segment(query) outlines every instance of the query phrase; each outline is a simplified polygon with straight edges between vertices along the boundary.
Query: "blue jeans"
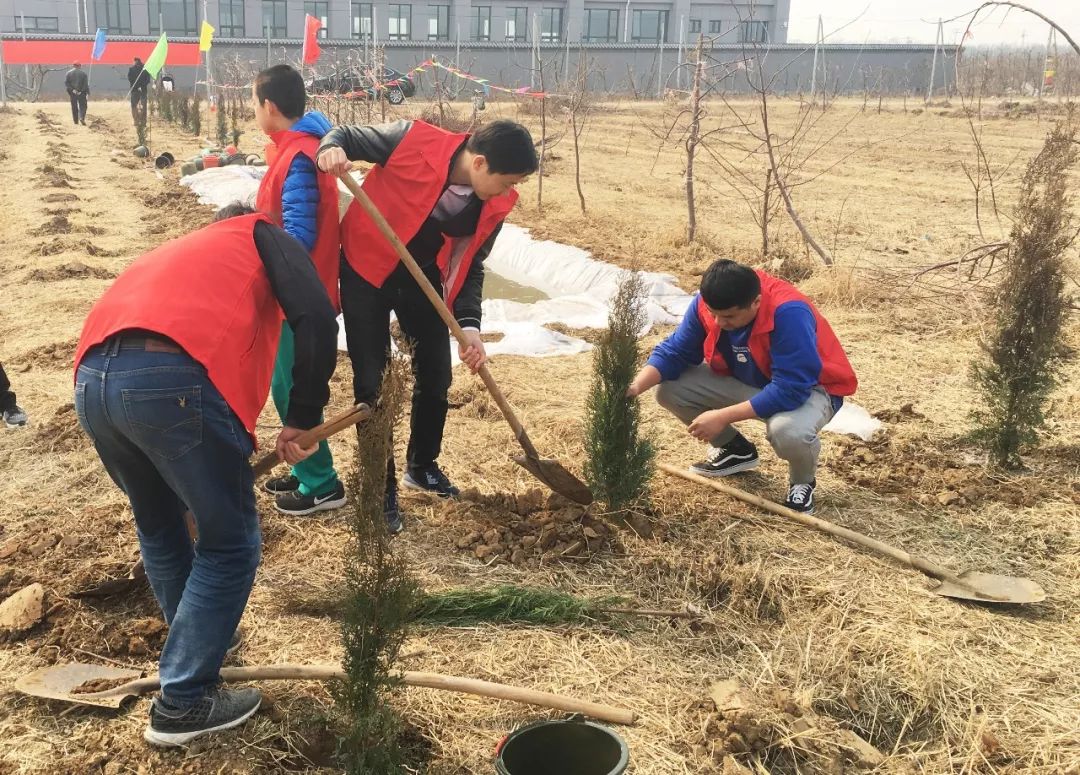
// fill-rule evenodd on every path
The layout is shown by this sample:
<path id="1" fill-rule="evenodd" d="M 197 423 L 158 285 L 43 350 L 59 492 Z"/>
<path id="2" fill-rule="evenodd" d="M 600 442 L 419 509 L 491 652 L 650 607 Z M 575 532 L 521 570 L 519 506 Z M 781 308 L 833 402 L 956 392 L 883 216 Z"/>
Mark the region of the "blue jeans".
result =
<path id="1" fill-rule="evenodd" d="M 188 355 L 122 347 L 122 338 L 115 337 L 87 352 L 76 375 L 75 406 L 80 423 L 92 440 L 109 475 L 130 499 L 145 569 L 155 596 L 170 627 L 159 665 L 163 698 L 174 706 L 193 704 L 219 681 L 219 669 L 247 602 L 261 555 L 261 538 L 249 458 L 253 451 L 252 439 L 207 376 L 205 369 Z M 185 527 L 184 512 L 191 509 L 199 533 L 194 546 Z"/>

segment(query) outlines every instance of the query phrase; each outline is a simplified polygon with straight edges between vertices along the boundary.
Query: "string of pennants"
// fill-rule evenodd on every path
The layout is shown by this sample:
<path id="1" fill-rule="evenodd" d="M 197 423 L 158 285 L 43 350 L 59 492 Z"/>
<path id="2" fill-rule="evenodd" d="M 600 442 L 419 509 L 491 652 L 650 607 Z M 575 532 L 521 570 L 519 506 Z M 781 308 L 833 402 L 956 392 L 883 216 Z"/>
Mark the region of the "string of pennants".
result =
<path id="1" fill-rule="evenodd" d="M 457 77 L 480 85 L 487 94 L 492 90 L 514 95 L 536 98 L 543 98 L 557 96 L 549 92 L 533 91 L 528 87 L 514 88 L 492 84 L 489 79 L 471 74 L 451 65 L 447 65 L 433 59 L 428 59 L 410 70 L 406 75 L 411 75 L 418 72 L 425 72 L 429 69 L 441 69 L 451 73 Z M 401 79 L 396 79 L 379 84 L 383 87 L 390 87 L 398 84 Z"/>

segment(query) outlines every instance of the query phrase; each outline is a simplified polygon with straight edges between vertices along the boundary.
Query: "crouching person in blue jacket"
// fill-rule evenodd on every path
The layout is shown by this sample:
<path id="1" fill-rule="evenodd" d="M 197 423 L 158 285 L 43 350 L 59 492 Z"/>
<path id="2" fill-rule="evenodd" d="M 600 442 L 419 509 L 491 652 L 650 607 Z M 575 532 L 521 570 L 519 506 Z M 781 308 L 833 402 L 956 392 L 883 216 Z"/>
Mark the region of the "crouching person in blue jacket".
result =
<path id="1" fill-rule="evenodd" d="M 813 513 L 817 465 L 820 449 L 819 432 L 857 387 L 857 378 L 836 335 L 808 298 L 787 282 L 730 260 L 718 260 L 710 266 L 679 328 L 656 348 L 632 382 L 627 395 L 634 397 L 658 385 L 657 401 L 686 424 L 691 435 L 712 445 L 703 461 L 693 464 L 691 472 L 708 477 L 721 477 L 757 468 L 759 462 L 756 447 L 736 430 L 733 423 L 756 418 L 766 422 L 767 438 L 779 457 L 789 462 L 789 491 L 784 505 L 799 512 Z"/>

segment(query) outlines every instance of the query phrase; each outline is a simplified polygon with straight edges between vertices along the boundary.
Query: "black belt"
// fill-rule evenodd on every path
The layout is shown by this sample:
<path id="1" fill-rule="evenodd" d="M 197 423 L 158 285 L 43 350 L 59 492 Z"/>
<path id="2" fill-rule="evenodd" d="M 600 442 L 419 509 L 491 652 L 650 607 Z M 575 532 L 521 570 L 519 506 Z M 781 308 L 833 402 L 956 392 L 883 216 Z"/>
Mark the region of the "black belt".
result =
<path id="1" fill-rule="evenodd" d="M 133 333 L 121 334 L 113 339 L 119 339 L 118 350 L 141 350 L 149 352 L 161 352 L 182 354 L 186 352 L 174 342 L 166 337 L 156 334 L 139 332 Z"/>

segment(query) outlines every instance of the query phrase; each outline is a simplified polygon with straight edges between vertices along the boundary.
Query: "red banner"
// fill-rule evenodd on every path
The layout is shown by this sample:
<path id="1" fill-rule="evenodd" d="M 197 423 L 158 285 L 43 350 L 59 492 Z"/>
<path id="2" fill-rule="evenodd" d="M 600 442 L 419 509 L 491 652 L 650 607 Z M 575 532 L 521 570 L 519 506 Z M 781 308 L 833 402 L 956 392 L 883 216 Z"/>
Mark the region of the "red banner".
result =
<path id="1" fill-rule="evenodd" d="M 34 64 L 49 65 L 70 65 L 77 61 L 85 66 L 89 64 L 91 52 L 94 44 L 93 40 L 74 41 L 29 40 L 25 41 L 7 40 L 2 42 L 4 65 Z M 131 65 L 136 55 L 146 62 L 157 41 L 137 42 L 108 41 L 101 59 L 94 61 L 99 65 Z M 166 66 L 196 66 L 201 62 L 197 43 L 179 43 L 169 42 Z"/>

